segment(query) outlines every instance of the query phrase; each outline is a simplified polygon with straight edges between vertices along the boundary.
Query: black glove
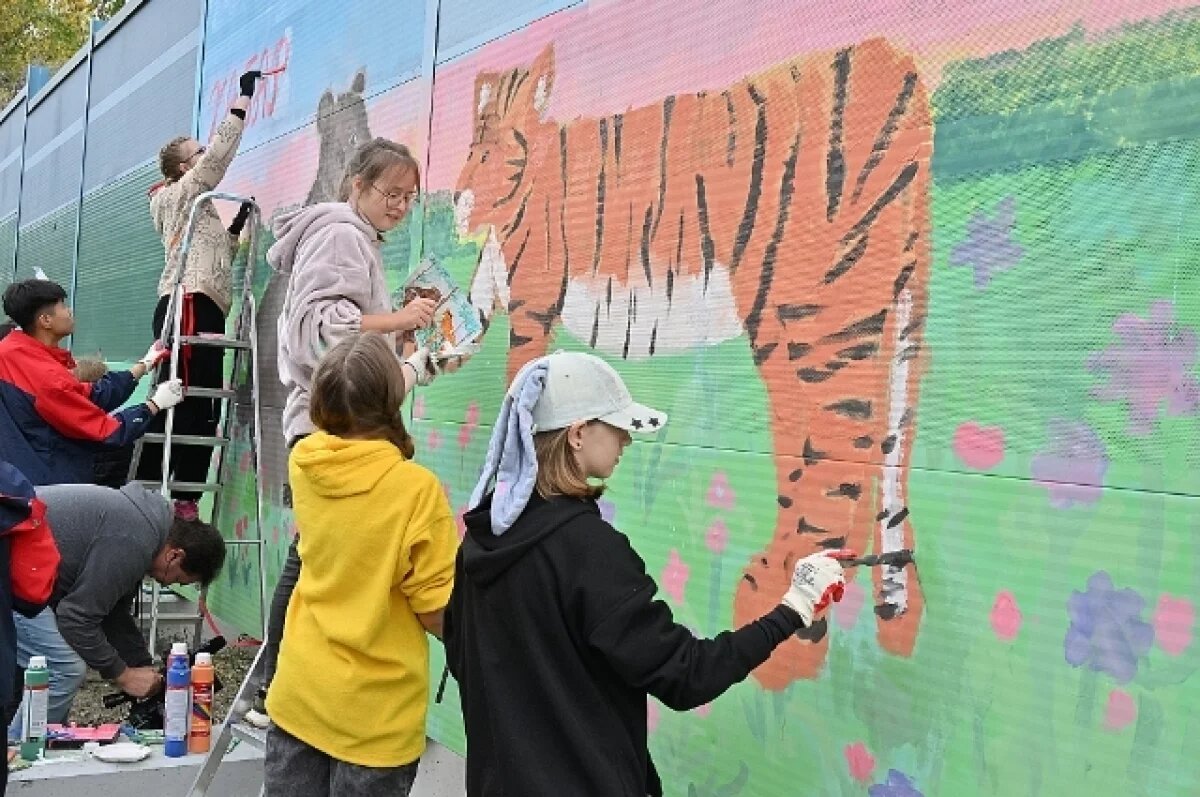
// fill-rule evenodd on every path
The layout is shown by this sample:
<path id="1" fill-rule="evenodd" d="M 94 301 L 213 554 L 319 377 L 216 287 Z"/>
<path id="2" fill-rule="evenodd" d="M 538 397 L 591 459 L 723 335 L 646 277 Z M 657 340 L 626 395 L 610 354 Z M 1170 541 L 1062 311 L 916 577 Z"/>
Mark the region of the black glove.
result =
<path id="1" fill-rule="evenodd" d="M 253 97 L 256 87 L 256 83 L 262 76 L 262 72 L 258 70 L 251 70 L 242 74 L 239 80 L 240 92 L 240 96 Z"/>
<path id="2" fill-rule="evenodd" d="M 229 234 L 234 237 L 239 236 L 242 231 L 250 213 L 252 208 L 252 203 L 248 201 L 242 203 L 238 211 L 228 229 Z"/>

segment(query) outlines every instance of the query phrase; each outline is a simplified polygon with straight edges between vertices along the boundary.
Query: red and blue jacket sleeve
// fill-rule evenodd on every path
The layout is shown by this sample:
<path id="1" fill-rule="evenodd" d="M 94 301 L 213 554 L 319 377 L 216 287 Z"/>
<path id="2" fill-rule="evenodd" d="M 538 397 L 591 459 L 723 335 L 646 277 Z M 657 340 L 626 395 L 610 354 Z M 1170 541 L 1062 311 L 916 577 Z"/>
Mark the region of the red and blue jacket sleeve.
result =
<path id="1" fill-rule="evenodd" d="M 136 387 L 137 382 L 130 371 L 106 372 L 98 381 L 91 384 L 90 400 L 99 407 L 108 412 L 116 410 L 129 399 Z"/>
<path id="2" fill-rule="evenodd" d="M 137 439 L 147 430 L 151 414 L 147 405 L 140 404 L 111 415 L 92 401 L 89 384 L 60 378 L 39 390 L 35 400 L 35 411 L 49 425 L 65 437 L 112 446 L 123 446 Z"/>

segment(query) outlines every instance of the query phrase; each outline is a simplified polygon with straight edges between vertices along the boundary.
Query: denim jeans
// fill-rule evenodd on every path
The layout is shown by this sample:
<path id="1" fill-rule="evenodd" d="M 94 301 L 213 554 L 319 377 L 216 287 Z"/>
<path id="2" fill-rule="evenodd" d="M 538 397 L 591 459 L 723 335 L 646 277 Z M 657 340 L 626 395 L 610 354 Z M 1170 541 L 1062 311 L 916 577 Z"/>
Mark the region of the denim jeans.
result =
<path id="1" fill-rule="evenodd" d="M 411 792 L 418 770 L 418 761 L 398 767 L 365 767 L 344 762 L 323 753 L 272 724 L 268 732 L 265 761 L 265 797 L 374 797 L 379 794 L 394 797 L 407 797 Z"/>
<path id="2" fill-rule="evenodd" d="M 49 670 L 48 723 L 66 723 L 74 697 L 84 682 L 87 670 L 87 666 L 74 650 L 69 646 L 58 631 L 55 615 L 49 607 L 32 619 L 14 613 L 17 639 L 17 656 L 19 668 L 27 668 L 30 656 L 39 655 L 46 657 Z M 21 731 L 20 711 L 8 727 L 9 738 L 19 738 Z"/>

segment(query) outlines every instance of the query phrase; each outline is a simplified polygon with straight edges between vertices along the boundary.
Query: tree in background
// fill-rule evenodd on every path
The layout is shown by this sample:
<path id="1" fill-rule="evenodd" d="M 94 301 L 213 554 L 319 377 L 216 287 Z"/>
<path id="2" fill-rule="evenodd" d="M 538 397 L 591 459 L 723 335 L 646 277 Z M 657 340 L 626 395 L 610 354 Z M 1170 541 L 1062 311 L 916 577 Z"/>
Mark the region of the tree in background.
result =
<path id="1" fill-rule="evenodd" d="M 24 85 L 27 64 L 43 64 L 55 70 L 69 59 L 88 38 L 89 18 L 108 19 L 124 6 L 125 0 L 0 0 L 0 106 L 5 105 Z"/>

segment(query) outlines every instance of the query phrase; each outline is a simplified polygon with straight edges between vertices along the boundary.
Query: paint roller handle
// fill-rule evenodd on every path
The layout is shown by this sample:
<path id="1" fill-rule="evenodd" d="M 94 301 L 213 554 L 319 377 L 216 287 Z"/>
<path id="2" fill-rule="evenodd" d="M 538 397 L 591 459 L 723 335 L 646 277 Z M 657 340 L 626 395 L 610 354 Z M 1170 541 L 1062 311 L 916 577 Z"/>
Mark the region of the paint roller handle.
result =
<path id="1" fill-rule="evenodd" d="M 915 562 L 912 549 L 901 549 L 880 554 L 874 554 L 858 557 L 841 557 L 834 554 L 834 558 L 838 558 L 845 568 L 860 566 L 872 567 L 881 566 L 902 567 Z"/>

